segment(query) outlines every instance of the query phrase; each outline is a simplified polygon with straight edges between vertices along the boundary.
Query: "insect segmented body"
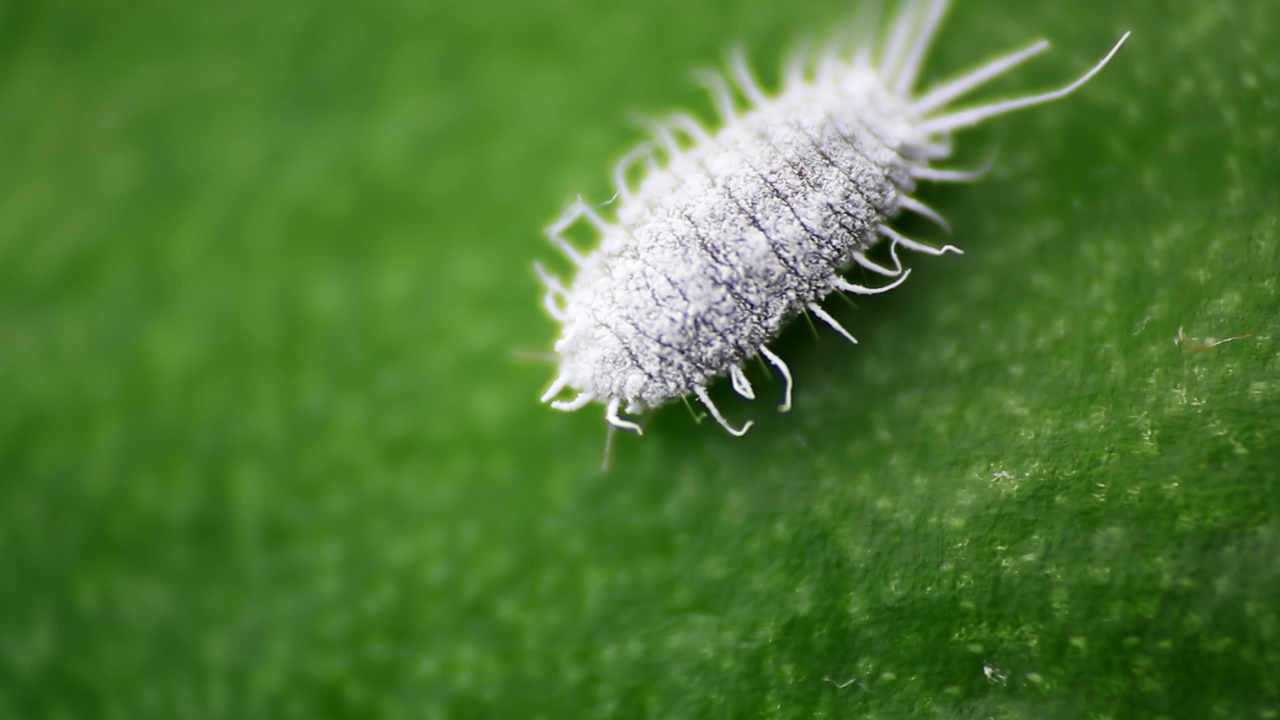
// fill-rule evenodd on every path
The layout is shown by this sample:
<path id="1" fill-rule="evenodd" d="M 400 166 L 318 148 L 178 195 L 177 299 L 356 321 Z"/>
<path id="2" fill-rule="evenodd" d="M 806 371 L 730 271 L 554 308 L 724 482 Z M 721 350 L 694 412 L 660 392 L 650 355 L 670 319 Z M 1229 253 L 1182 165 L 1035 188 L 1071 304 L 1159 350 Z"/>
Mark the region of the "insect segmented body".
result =
<path id="1" fill-rule="evenodd" d="M 731 57 L 730 74 L 750 108 L 741 112 L 728 81 L 713 72 L 704 75 L 724 124 L 710 131 L 691 116 L 680 114 L 652 126 L 654 139 L 625 156 L 614 171 L 618 199 L 612 221 L 579 198 L 547 232 L 578 269 L 569 286 L 537 265 L 547 289 L 545 308 L 564 326 L 555 346 L 560 371 L 542 399 L 560 410 L 575 410 L 600 401 L 611 426 L 638 431 L 640 426 L 619 412 L 636 413 L 694 394 L 724 428 L 739 436 L 751 425 L 732 426 L 710 399 L 705 388 L 714 379 L 728 374 L 737 393 L 752 399 L 755 394 L 741 367 L 757 354 L 776 367 L 787 382 L 782 410 L 791 404 L 791 374 L 784 361 L 766 347 L 796 315 L 808 311 L 851 341 L 857 340 L 818 304 L 830 293 L 875 294 L 899 286 L 911 272 L 898 261 L 899 247 L 934 255 L 960 251 L 951 245 L 936 248 L 904 236 L 888 224 L 903 211 L 924 215 L 945 226 L 943 219 L 912 196 L 917 181 L 964 181 L 981 174 L 934 166 L 951 154 L 950 133 L 1003 113 L 1061 98 L 1084 84 L 1109 61 L 1128 35 L 1085 75 L 1059 90 L 952 111 L 950 103 L 1048 47 L 1044 40 L 994 60 L 919 95 L 912 92 L 919 69 L 948 1 L 934 0 L 926 6 L 909 0 L 895 19 L 884 42 L 863 41 L 850 52 L 833 47 L 812 59 L 798 53 L 787 66 L 781 90 L 771 96 L 759 87 L 740 52 Z M 599 246 L 585 255 L 563 236 L 567 228 L 584 219 L 599 232 Z M 840 273 L 854 264 L 891 279 L 881 286 L 867 287 L 846 281 Z M 889 266 L 869 260 L 865 252 L 883 240 L 889 241 Z M 628 169 L 643 160 L 646 172 L 634 188 L 628 180 Z M 568 388 L 577 392 L 571 399 L 555 399 Z"/>

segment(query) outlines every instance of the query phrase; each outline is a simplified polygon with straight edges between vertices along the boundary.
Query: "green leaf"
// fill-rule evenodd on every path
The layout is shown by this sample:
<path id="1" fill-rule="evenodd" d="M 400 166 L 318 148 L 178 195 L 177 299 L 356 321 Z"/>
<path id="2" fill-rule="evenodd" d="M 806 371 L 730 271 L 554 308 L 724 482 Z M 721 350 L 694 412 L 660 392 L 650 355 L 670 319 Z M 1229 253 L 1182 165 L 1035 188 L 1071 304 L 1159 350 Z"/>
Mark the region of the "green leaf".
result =
<path id="1" fill-rule="evenodd" d="M 850 2 L 646 3 L 604 8 L 576 3 L 238 2 L 202 4 L 15 4 L 0 9 L 0 691 L 0 717 L 35 717 L 1274 718 L 1280 711 L 1280 281 L 1277 5 L 1271 2 L 956 3 L 927 66 L 926 83 L 1043 36 L 1054 50 L 983 91 L 990 98 L 1056 86 L 1090 66 L 1126 28 L 1135 34 L 1113 64 L 1075 96 L 957 135 L 958 164 L 976 165 L 998 148 L 994 169 L 978 184 L 924 188 L 922 197 L 948 217 L 965 256 L 911 257 L 912 279 L 893 293 L 831 308 L 861 344 L 797 323 L 775 345 L 798 380 L 793 413 L 774 412 L 781 384 L 755 369 L 756 403 L 712 390 L 730 418 L 757 421 L 742 440 L 674 405 L 652 414 L 643 437 L 616 437 L 611 471 L 599 472 L 606 429 L 597 408 L 565 416 L 536 403 L 554 369 L 526 357 L 547 350 L 557 329 L 541 313 L 531 262 L 551 255 L 539 232 L 575 192 L 606 200 L 610 164 L 641 135 L 625 121 L 631 111 L 712 110 L 687 74 L 741 39 L 766 80 L 805 29 L 824 34 L 856 15 Z M 942 242 L 937 229 L 905 223 L 911 233 Z"/>

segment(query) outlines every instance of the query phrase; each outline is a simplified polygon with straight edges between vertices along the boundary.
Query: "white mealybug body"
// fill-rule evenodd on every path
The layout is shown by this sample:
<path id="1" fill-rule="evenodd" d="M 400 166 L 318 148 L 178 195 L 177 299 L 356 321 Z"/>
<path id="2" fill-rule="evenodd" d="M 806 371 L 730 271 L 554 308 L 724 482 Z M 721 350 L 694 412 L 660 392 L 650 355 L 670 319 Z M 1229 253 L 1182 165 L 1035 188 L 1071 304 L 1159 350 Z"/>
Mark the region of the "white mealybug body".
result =
<path id="1" fill-rule="evenodd" d="M 948 0 L 934 0 L 926 7 L 908 0 L 883 43 L 864 42 L 850 54 L 831 48 L 811 62 L 799 54 L 788 66 L 781 91 L 770 97 L 757 85 L 740 53 L 733 56 L 729 70 L 751 109 L 740 113 L 727 81 L 715 74 L 705 76 L 725 125 L 713 133 L 685 114 L 652 127 L 667 162 L 660 166 L 650 142 L 623 158 L 615 172 L 618 202 L 611 222 L 579 198 L 547 232 L 578 269 L 568 287 L 540 266 L 536 267 L 547 287 L 545 306 L 564 327 L 555 347 L 560 371 L 542 399 L 558 409 L 573 410 L 601 401 L 611 426 L 638 431 L 639 426 L 618 413 L 636 413 L 694 394 L 724 428 L 738 436 L 751 426 L 733 427 L 711 401 L 705 388 L 716 378 L 728 374 L 736 391 L 749 399 L 755 396 L 741 366 L 758 354 L 779 370 L 787 383 L 782 410 L 790 408 L 791 375 L 784 361 L 766 347 L 796 315 L 808 310 L 854 343 L 854 338 L 817 304 L 832 292 L 871 294 L 895 288 L 910 274 L 897 259 L 899 246 L 935 255 L 958 250 L 951 245 L 938 249 L 903 236 L 888 225 L 903 210 L 920 213 L 946 226 L 941 217 L 912 197 L 916 181 L 962 181 L 980 174 L 932 166 L 950 155 L 950 133 L 995 115 L 1060 98 L 1084 84 L 1110 60 L 1128 34 L 1087 74 L 1060 90 L 965 109 L 947 110 L 952 101 L 1048 47 L 1043 41 L 997 59 L 920 95 L 912 92 L 918 71 Z M 583 255 L 562 233 L 584 218 L 600 233 L 599 247 Z M 874 288 L 851 284 L 839 274 L 854 263 L 893 280 Z M 892 267 L 874 263 L 864 253 L 883 239 L 889 240 Z M 643 159 L 647 170 L 635 188 L 627 181 L 628 168 Z M 576 392 L 572 399 L 554 399 L 568 388 Z"/>

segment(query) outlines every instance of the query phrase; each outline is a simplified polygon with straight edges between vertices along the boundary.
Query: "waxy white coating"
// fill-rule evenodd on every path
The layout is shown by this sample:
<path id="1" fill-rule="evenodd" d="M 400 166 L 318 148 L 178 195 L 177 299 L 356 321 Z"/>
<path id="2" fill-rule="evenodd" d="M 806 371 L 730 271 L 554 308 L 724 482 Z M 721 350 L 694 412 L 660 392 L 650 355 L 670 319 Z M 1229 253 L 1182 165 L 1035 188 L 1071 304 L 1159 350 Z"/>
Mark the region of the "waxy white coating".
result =
<path id="1" fill-rule="evenodd" d="M 579 268 L 569 287 L 538 266 L 547 287 L 546 309 L 564 325 L 555 346 L 560 372 L 543 398 L 561 410 L 574 410 L 598 400 L 612 426 L 639 431 L 639 425 L 618 415 L 620 409 L 634 414 L 692 394 L 701 400 L 721 425 L 736 435 L 746 431 L 727 422 L 705 392 L 709 382 L 728 373 L 740 395 L 755 397 L 741 366 L 759 353 L 787 379 L 785 410 L 790 406 L 790 373 L 783 361 L 766 347 L 796 315 L 808 310 L 852 341 L 853 337 L 817 304 L 832 291 L 871 294 L 897 287 L 909 273 L 897 260 L 898 245 L 937 255 L 957 248 L 934 248 L 904 237 L 887 224 L 904 209 L 944 221 L 912 197 L 917 180 L 962 181 L 979 174 L 936 168 L 930 164 L 950 156 L 950 132 L 1004 112 L 1057 99 L 1080 87 L 1108 62 L 1128 34 L 1088 74 L 1061 90 L 958 111 L 945 110 L 949 102 L 1048 47 L 1044 41 L 998 59 L 918 97 L 911 93 L 921 61 L 948 2 L 935 0 L 922 13 L 920 3 L 908 2 L 893 24 L 878 59 L 873 60 L 874 43 L 865 42 L 851 55 L 828 49 L 812 66 L 800 55 L 789 66 L 782 90 L 771 98 L 757 86 L 740 54 L 733 58 L 730 71 L 751 109 L 739 114 L 727 83 L 716 75 L 707 78 L 725 124 L 712 133 L 688 115 L 678 115 L 652 128 L 666 162 L 660 167 L 650 143 L 627 156 L 614 173 L 618 194 L 612 222 L 580 199 L 547 232 Z M 598 247 L 583 256 L 561 233 L 583 218 L 601 235 Z M 844 280 L 840 273 L 855 263 L 894 280 L 881 288 L 860 287 Z M 892 268 L 869 262 L 864 253 L 884 238 L 891 240 Z M 648 169 L 634 191 L 626 180 L 628 168 L 642 158 Z M 576 393 L 572 400 L 552 400 L 567 387 Z"/>

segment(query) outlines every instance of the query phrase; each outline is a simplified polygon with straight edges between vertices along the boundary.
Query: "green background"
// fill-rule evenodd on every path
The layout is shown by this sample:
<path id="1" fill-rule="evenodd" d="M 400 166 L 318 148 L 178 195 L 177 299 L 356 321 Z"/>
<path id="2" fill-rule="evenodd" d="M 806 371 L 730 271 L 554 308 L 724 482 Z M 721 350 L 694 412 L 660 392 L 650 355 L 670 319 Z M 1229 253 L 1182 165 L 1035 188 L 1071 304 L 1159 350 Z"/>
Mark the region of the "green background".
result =
<path id="1" fill-rule="evenodd" d="M 828 305 L 862 345 L 798 322 L 774 345 L 798 378 L 794 413 L 773 411 L 780 384 L 754 369 L 755 404 L 713 391 L 730 418 L 758 421 L 741 441 L 675 405 L 653 414 L 644 437 L 619 436 L 609 473 L 598 472 L 605 431 L 598 407 L 566 416 L 535 402 L 554 370 L 522 357 L 549 349 L 556 328 L 542 313 L 532 261 L 553 257 L 539 232 L 577 191 L 604 201 L 610 164 L 640 137 L 628 113 L 711 107 L 686 74 L 742 40 L 768 83 L 793 40 L 851 19 L 853 4 L 828 0 L 640 3 L 166 2 L 0 3 L 0 716 L 18 718 L 685 718 L 1275 718 L 1280 710 L 1280 316 L 1277 121 L 1280 116 L 1280 5 L 1270 1 L 967 2 L 954 7 L 927 67 L 926 83 L 1042 36 L 1055 48 L 983 92 L 990 98 L 1053 86 L 1087 68 L 1125 28 L 1135 35 L 1113 64 L 1077 96 L 958 135 L 958 164 L 973 166 L 998 147 L 995 168 L 976 185 L 924 187 L 920 196 L 948 216 L 967 255 L 908 258 L 916 273 L 893 294 Z M 1192 338 L 1254 336 L 1199 352 L 1172 343 L 1179 326 Z M 946 239 L 924 222 L 900 226 L 935 243 Z"/>

